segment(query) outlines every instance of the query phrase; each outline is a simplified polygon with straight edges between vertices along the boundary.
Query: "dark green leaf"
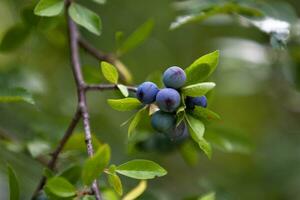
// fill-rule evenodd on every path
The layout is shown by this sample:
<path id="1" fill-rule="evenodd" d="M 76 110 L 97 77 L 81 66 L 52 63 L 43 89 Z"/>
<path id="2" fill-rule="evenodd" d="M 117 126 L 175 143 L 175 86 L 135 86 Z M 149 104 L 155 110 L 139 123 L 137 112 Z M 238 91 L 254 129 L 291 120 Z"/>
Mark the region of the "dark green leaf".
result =
<path id="1" fill-rule="evenodd" d="M 134 110 L 140 108 L 142 104 L 141 103 L 138 99 L 129 97 L 130 98 L 116 99 L 108 99 L 107 101 L 110 106 L 114 109 L 120 111 L 127 111 Z"/>
<path id="2" fill-rule="evenodd" d="M 123 194 L 123 190 L 122 183 L 118 175 L 114 173 L 112 174 L 108 174 L 108 181 L 109 183 L 120 196 Z"/>
<path id="3" fill-rule="evenodd" d="M 19 184 L 18 181 L 17 177 L 13 169 L 10 165 L 7 165 L 8 175 L 10 196 L 10 200 L 19 200 L 20 198 Z"/>
<path id="4" fill-rule="evenodd" d="M 195 61 L 187 68 L 185 70 L 187 77 L 186 85 L 189 85 L 201 82 L 202 81 L 207 79 L 214 71 L 215 70 L 218 63 L 219 57 L 219 51 L 214 51 L 214 52 L 207 54 L 199 58 Z"/>
<path id="5" fill-rule="evenodd" d="M 127 53 L 129 51 L 135 48 L 145 40 L 150 34 L 152 30 L 154 25 L 154 21 L 151 19 L 147 21 L 135 30 L 120 46 L 119 50 L 118 48 L 118 53 L 121 54 Z"/>
<path id="6" fill-rule="evenodd" d="M 202 119 L 209 120 L 207 121 L 214 120 L 219 120 L 221 119 L 219 115 L 216 113 L 207 108 L 204 108 L 200 106 L 195 106 L 195 107 L 191 112 L 190 110 L 190 114 L 197 118 L 201 120 Z"/>
<path id="7" fill-rule="evenodd" d="M 85 152 L 86 150 L 85 138 L 84 133 L 74 133 L 69 139 L 65 145 L 63 150 L 66 151 L 72 151 L 72 150 Z M 101 143 L 93 134 L 92 136 L 92 140 L 93 148 L 94 146 L 97 150 L 101 145 Z"/>
<path id="8" fill-rule="evenodd" d="M 147 107 L 145 105 L 145 107 L 139 110 L 135 115 L 130 123 L 129 127 L 128 128 L 128 136 L 129 138 L 139 123 L 142 118 L 143 114 L 144 114 Z"/>
<path id="9" fill-rule="evenodd" d="M 117 173 L 136 179 L 154 179 L 152 178 L 163 176 L 167 174 L 167 171 L 155 162 L 147 160 L 137 159 L 138 160 L 133 160 L 117 166 L 116 171 Z"/>
<path id="10" fill-rule="evenodd" d="M 211 82 L 204 82 L 202 83 L 195 84 L 193 85 L 189 85 L 183 88 L 182 89 L 182 94 L 186 95 L 184 96 L 189 96 L 196 97 L 204 95 L 209 91 L 213 89 L 215 87 L 215 83 Z"/>
<path id="11" fill-rule="evenodd" d="M 69 8 L 68 12 L 72 19 L 79 25 L 85 28 L 89 31 L 97 35 L 100 35 L 102 27 L 102 23 L 100 18 L 97 14 L 90 10 L 76 3 L 72 3 L 72 4 Z"/>
<path id="12" fill-rule="evenodd" d="M 6 52 L 14 50 L 22 45 L 25 41 L 29 35 L 30 31 L 27 27 L 22 24 L 16 24 L 7 30 L 3 37 L 1 41 L 0 48 L 0 52 Z"/>
<path id="13" fill-rule="evenodd" d="M 106 144 L 101 146 L 100 147 L 96 153 L 91 157 L 86 160 L 83 167 L 82 174 L 82 178 L 85 185 L 90 185 L 93 181 L 93 180 L 97 179 L 109 163 L 110 159 L 110 147 Z"/>
<path id="14" fill-rule="evenodd" d="M 35 15 L 33 11 L 33 7 L 31 6 L 27 6 L 29 7 L 25 7 L 22 11 L 21 14 L 22 20 L 26 26 L 28 26 L 32 28 L 35 28 L 38 24 L 41 19 L 40 17 Z"/>
<path id="15" fill-rule="evenodd" d="M 103 62 L 105 61 L 101 62 L 101 69 L 103 74 L 106 79 L 107 80 L 112 83 L 117 84 L 119 76 L 117 69 L 111 64 L 107 62 Z"/>
<path id="16" fill-rule="evenodd" d="M 100 79 L 101 73 L 101 72 L 99 68 L 94 66 L 92 66 L 86 65 L 82 67 L 82 70 L 84 78 L 85 81 L 90 84 L 97 84 L 101 83 L 101 77 Z"/>
<path id="17" fill-rule="evenodd" d="M 64 1 L 62 0 L 40 0 L 38 4 L 36 6 L 34 10 L 34 13 L 37 15 L 41 16 L 45 16 L 49 17 L 58 15 L 59 14 L 60 14 L 64 7 Z"/>
<path id="18" fill-rule="evenodd" d="M 83 168 L 79 165 L 74 164 L 70 166 L 62 171 L 59 175 L 59 176 L 63 177 L 69 181 L 69 182 L 74 184 L 77 183 L 77 182 L 80 178 L 81 173 L 82 169 Z"/>
<path id="19" fill-rule="evenodd" d="M 53 171 L 48 168 L 44 168 L 43 173 L 43 175 L 49 179 L 53 177 L 54 175 Z"/>
<path id="20" fill-rule="evenodd" d="M 60 177 L 54 177 L 50 179 L 49 179 L 46 184 L 45 187 L 46 188 L 53 194 L 59 197 L 71 197 L 76 195 L 76 189 L 69 181 L 64 178 Z"/>
<path id="21" fill-rule="evenodd" d="M 199 140 L 198 143 L 199 146 L 207 156 L 210 160 L 212 156 L 212 148 L 210 144 L 211 143 L 209 143 L 203 138 Z"/>
<path id="22" fill-rule="evenodd" d="M 22 101 L 25 102 L 32 104 L 34 104 L 34 101 L 31 94 L 24 89 L 22 88 L 10 88 L 12 89 L 6 88 L 0 88 L 0 103 L 5 103 L 22 102 Z"/>
<path id="23" fill-rule="evenodd" d="M 197 163 L 199 159 L 198 158 L 198 146 L 197 149 L 195 143 L 192 142 L 194 141 L 188 140 L 181 145 L 180 144 L 179 150 L 181 155 L 187 164 L 193 166 Z"/>

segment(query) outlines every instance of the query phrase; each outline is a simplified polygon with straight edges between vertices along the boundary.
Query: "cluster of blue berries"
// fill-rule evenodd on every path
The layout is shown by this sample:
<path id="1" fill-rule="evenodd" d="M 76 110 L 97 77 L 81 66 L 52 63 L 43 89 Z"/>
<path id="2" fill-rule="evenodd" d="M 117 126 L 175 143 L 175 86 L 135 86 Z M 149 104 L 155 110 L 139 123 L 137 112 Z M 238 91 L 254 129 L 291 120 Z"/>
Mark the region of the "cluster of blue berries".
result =
<path id="1" fill-rule="evenodd" d="M 155 112 L 151 117 L 151 124 L 154 129 L 160 132 L 165 133 L 169 133 L 174 132 L 176 125 L 176 110 L 183 104 L 181 100 L 180 90 L 184 85 L 186 81 L 186 74 L 182 68 L 174 66 L 169 68 L 164 72 L 163 77 L 163 82 L 166 88 L 160 89 L 152 82 L 145 82 L 138 86 L 136 95 L 140 102 L 144 104 L 150 104 L 154 103 L 159 107 L 159 111 Z M 191 97 L 187 96 L 185 100 L 186 109 L 193 109 L 197 106 L 207 107 L 207 100 L 205 96 L 197 97 Z"/>

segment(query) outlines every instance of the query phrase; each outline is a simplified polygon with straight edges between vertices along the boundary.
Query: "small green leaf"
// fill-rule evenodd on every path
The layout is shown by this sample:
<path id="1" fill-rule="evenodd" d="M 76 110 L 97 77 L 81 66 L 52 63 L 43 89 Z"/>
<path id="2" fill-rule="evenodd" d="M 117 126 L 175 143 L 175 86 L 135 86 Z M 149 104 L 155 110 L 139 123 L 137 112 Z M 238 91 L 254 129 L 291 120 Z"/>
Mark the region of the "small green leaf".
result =
<path id="1" fill-rule="evenodd" d="M 136 179 L 152 179 L 156 177 L 156 176 L 159 177 L 163 176 L 167 174 L 167 171 L 159 165 L 156 163 L 152 161 L 139 159 L 136 159 L 117 166 L 116 171 L 117 173 Z"/>
<path id="2" fill-rule="evenodd" d="M 8 52 L 16 49 L 22 45 L 30 34 L 30 29 L 29 29 L 25 26 L 22 24 L 17 24 L 13 26 L 6 31 L 1 41 L 0 46 L 0 52 Z"/>
<path id="3" fill-rule="evenodd" d="M 50 145 L 46 142 L 41 140 L 34 140 L 30 141 L 27 145 L 28 150 L 32 156 L 33 158 L 37 158 L 39 156 L 43 154 L 47 154 L 47 151 L 48 153 L 50 149 Z"/>
<path id="4" fill-rule="evenodd" d="M 211 193 L 206 194 L 198 199 L 199 200 L 215 200 L 215 193 L 213 192 L 209 192 Z"/>
<path id="5" fill-rule="evenodd" d="M 101 69 L 104 76 L 108 81 L 112 83 L 117 84 L 119 76 L 117 69 L 111 64 L 107 62 L 103 62 L 105 61 L 101 62 Z"/>
<path id="6" fill-rule="evenodd" d="M 205 127 L 203 123 L 199 120 L 188 114 L 187 113 L 186 118 L 188 125 L 188 129 L 191 136 L 194 141 L 195 141 L 208 157 L 209 158 L 211 158 L 212 152 L 212 150 L 210 144 L 205 140 L 203 136 L 205 131 Z"/>
<path id="7" fill-rule="evenodd" d="M 117 84 L 117 86 L 120 91 L 123 95 L 124 97 L 128 97 L 129 96 L 129 92 L 126 86 L 125 86 L 121 84 Z"/>
<path id="8" fill-rule="evenodd" d="M 46 167 L 43 169 L 43 175 L 49 179 L 53 177 L 54 175 L 53 171 Z"/>
<path id="9" fill-rule="evenodd" d="M 118 175 L 114 173 L 112 174 L 108 174 L 108 181 L 109 183 L 120 196 L 123 194 L 123 190 L 122 183 Z"/>
<path id="10" fill-rule="evenodd" d="M 138 99 L 129 97 L 131 98 L 115 99 L 108 99 L 107 101 L 110 106 L 114 109 L 120 111 L 128 111 L 137 109 L 142 105 Z"/>
<path id="11" fill-rule="evenodd" d="M 62 171 L 59 175 L 59 176 L 63 177 L 69 181 L 69 182 L 74 184 L 78 182 L 77 181 L 81 178 L 80 177 L 82 171 L 82 167 L 81 166 L 76 164 L 73 164 L 71 165 Z"/>
<path id="12" fill-rule="evenodd" d="M 10 200 L 19 200 L 20 198 L 19 184 L 18 181 L 17 177 L 13 169 L 10 165 L 7 165 L 8 174 L 9 186 L 10 196 Z"/>
<path id="13" fill-rule="evenodd" d="M 179 146 L 179 150 L 181 155 L 185 161 L 188 165 L 193 166 L 197 163 L 199 159 L 198 156 L 198 148 L 193 141 L 189 140 L 188 140 L 183 143 L 183 144 Z"/>
<path id="14" fill-rule="evenodd" d="M 25 102 L 32 104 L 34 104 L 34 101 L 31 94 L 26 90 L 22 88 L 0 88 L 0 103 L 5 103 L 22 102 L 22 101 Z"/>
<path id="15" fill-rule="evenodd" d="M 141 180 L 143 181 L 139 181 L 141 182 L 134 188 L 123 197 L 122 200 L 134 200 L 138 198 L 141 194 L 143 194 L 147 187 L 147 182 L 145 180 Z"/>
<path id="16" fill-rule="evenodd" d="M 69 8 L 68 12 L 71 18 L 79 25 L 85 28 L 89 31 L 97 35 L 100 35 L 102 27 L 102 23 L 100 17 L 94 12 L 76 3 L 72 3 L 70 7 Z"/>
<path id="17" fill-rule="evenodd" d="M 215 51 L 213 52 L 205 55 L 199 58 L 195 61 L 188 67 L 185 70 L 187 77 L 186 85 L 189 85 L 201 82 L 201 81 L 205 80 L 213 73 L 217 66 L 219 58 L 219 51 Z"/>
<path id="18" fill-rule="evenodd" d="M 199 119 L 205 119 L 210 121 L 211 120 L 219 120 L 221 119 L 219 115 L 216 113 L 207 108 L 204 108 L 200 106 L 195 106 L 195 107 L 190 113 L 190 114 Z"/>
<path id="19" fill-rule="evenodd" d="M 60 177 L 54 177 L 50 179 L 46 182 L 45 188 L 53 194 L 59 197 L 71 197 L 76 195 L 76 189 L 69 181 L 64 178 Z"/>
<path id="20" fill-rule="evenodd" d="M 124 39 L 124 33 L 121 31 L 117 31 L 115 34 L 115 41 L 117 49 L 120 48 L 121 45 Z"/>
<path id="21" fill-rule="evenodd" d="M 143 115 L 147 107 L 146 105 L 145 107 L 139 110 L 135 115 L 130 123 L 129 127 L 128 128 L 128 136 L 129 138 L 139 123 L 142 118 Z"/>
<path id="22" fill-rule="evenodd" d="M 140 44 L 146 40 L 146 39 L 150 34 L 152 30 L 154 25 L 154 21 L 151 19 L 150 19 L 147 21 L 135 30 L 120 46 L 120 47 L 118 50 L 118 54 L 124 54 L 135 48 Z"/>
<path id="23" fill-rule="evenodd" d="M 100 175 L 108 164 L 110 160 L 110 147 L 106 144 L 101 146 L 100 147 L 94 155 L 86 160 L 83 167 L 82 174 L 82 178 L 85 185 L 90 185 L 96 178 L 100 176 Z"/>
<path id="24" fill-rule="evenodd" d="M 106 0 L 92 0 L 96 3 L 101 4 L 105 4 L 106 2 Z"/>
<path id="25" fill-rule="evenodd" d="M 190 96 L 195 97 L 205 95 L 208 91 L 212 90 L 215 86 L 215 83 L 211 82 L 202 82 L 204 83 L 200 83 L 192 85 L 187 86 L 183 88 L 182 89 L 182 93 L 186 96 Z"/>
<path id="26" fill-rule="evenodd" d="M 188 114 L 186 116 L 186 120 L 187 120 L 190 133 L 193 139 L 197 142 L 202 139 L 205 131 L 205 127 L 203 123 L 199 120 Z"/>
<path id="27" fill-rule="evenodd" d="M 51 16 L 55 16 L 60 14 L 64 7 L 64 1 L 62 0 L 40 0 L 39 2 L 34 9 L 34 13 L 35 15 L 51 17 Z"/>
<path id="28" fill-rule="evenodd" d="M 67 142 L 64 146 L 63 151 L 78 151 L 85 152 L 86 150 L 86 146 L 84 133 L 80 133 L 75 133 L 69 138 Z M 92 144 L 95 149 L 97 149 L 101 146 L 101 142 L 98 139 L 93 133 L 92 135 Z"/>
<path id="29" fill-rule="evenodd" d="M 212 148 L 210 144 L 211 143 L 209 143 L 203 138 L 199 140 L 198 143 L 199 146 L 207 156 L 210 160 L 212 156 Z"/>

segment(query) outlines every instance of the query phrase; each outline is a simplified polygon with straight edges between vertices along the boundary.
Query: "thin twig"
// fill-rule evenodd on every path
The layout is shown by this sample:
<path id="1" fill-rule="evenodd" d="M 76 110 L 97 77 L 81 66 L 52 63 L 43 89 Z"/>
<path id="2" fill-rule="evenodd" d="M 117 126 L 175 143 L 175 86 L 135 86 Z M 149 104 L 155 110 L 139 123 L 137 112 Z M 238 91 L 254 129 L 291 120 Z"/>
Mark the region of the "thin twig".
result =
<path id="1" fill-rule="evenodd" d="M 109 53 L 105 53 L 99 50 L 90 44 L 89 42 L 82 38 L 79 38 L 78 41 L 81 48 L 82 48 L 91 55 L 100 61 L 105 61 L 110 63 L 114 65 L 118 70 L 120 74 L 121 81 L 126 84 L 131 83 L 132 79 L 131 74 L 128 70 L 126 66 L 120 61 L 116 55 Z"/>
<path id="2" fill-rule="evenodd" d="M 67 10 L 70 5 L 71 1 L 67 0 L 66 7 L 66 11 L 68 27 L 68 30 L 71 54 L 71 59 L 73 75 L 75 79 L 77 88 L 78 98 L 78 102 L 79 108 L 81 112 L 83 120 L 83 124 L 85 135 L 85 140 L 89 157 L 93 156 L 94 152 L 92 141 L 90 126 L 88 109 L 86 99 L 85 88 L 85 84 L 81 70 L 78 41 L 79 37 L 79 33 L 77 27 L 75 23 L 68 14 Z M 102 199 L 100 193 L 98 185 L 97 180 L 94 180 L 92 184 L 92 190 L 95 196 L 96 200 L 100 200 Z"/>
<path id="3" fill-rule="evenodd" d="M 98 91 L 109 90 L 118 89 L 117 85 L 113 84 L 88 84 L 90 85 L 86 85 L 86 89 L 87 91 L 92 90 Z M 129 91 L 136 92 L 137 88 L 132 86 L 125 86 Z"/>
<path id="4" fill-rule="evenodd" d="M 72 134 L 81 117 L 81 114 L 79 109 L 78 108 L 74 116 L 65 133 L 63 137 L 60 141 L 59 145 L 57 147 L 51 155 L 52 156 L 50 160 L 47 165 L 47 167 L 51 170 L 53 170 L 55 167 L 58 157 L 62 150 L 64 146 Z M 32 197 L 33 200 L 36 196 L 37 196 L 39 192 L 44 186 L 47 178 L 44 176 L 43 176 L 40 181 Z"/>

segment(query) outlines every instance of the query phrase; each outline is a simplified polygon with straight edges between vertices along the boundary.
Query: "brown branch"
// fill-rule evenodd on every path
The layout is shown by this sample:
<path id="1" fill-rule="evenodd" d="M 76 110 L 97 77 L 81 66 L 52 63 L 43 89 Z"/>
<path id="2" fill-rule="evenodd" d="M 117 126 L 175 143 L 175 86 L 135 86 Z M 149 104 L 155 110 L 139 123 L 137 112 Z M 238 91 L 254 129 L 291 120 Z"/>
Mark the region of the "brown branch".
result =
<path id="1" fill-rule="evenodd" d="M 120 74 L 121 81 L 126 84 L 131 83 L 132 79 L 131 73 L 130 73 L 125 65 L 118 59 L 116 55 L 109 53 L 105 53 L 99 50 L 90 44 L 89 42 L 82 38 L 79 38 L 78 41 L 81 48 L 82 48 L 91 55 L 100 61 L 105 61 L 110 63 L 114 65 L 118 70 Z"/>
<path id="2" fill-rule="evenodd" d="M 89 90 L 96 91 L 111 90 L 118 89 L 117 85 L 115 84 L 89 84 L 90 85 L 86 85 L 86 90 L 89 91 Z M 125 86 L 128 90 L 129 91 L 136 92 L 137 88 L 132 86 Z"/>
<path id="3" fill-rule="evenodd" d="M 68 9 L 72 1 L 73 0 L 65 0 L 65 5 L 67 22 L 68 26 L 68 32 L 70 47 L 70 55 L 72 67 L 73 76 L 75 80 L 77 92 L 78 99 L 78 103 L 77 110 L 62 139 L 57 147 L 51 155 L 52 156 L 47 165 L 50 170 L 54 170 L 56 164 L 59 156 L 64 146 L 72 134 L 76 126 L 81 118 L 82 116 L 85 136 L 85 141 L 87 148 L 87 152 L 90 157 L 94 155 L 94 150 L 92 144 L 91 130 L 90 125 L 88 108 L 86 100 L 86 92 L 90 90 L 99 90 L 97 91 L 118 89 L 116 84 L 107 84 L 89 85 L 85 83 L 83 77 L 81 69 L 80 59 L 79 52 L 79 44 L 89 53 L 98 59 L 106 61 L 111 63 L 115 65 L 121 73 L 124 81 L 130 81 L 131 76 L 124 65 L 117 59 L 113 55 L 109 54 L 105 54 L 99 51 L 92 46 L 80 37 L 77 27 L 75 23 L 68 14 Z M 102 200 L 97 180 L 94 180 L 91 187 L 92 191 L 96 198 L 96 200 Z M 40 181 L 33 195 L 32 199 L 35 199 L 39 193 L 39 191 L 44 187 L 47 178 L 43 176 Z M 136 88 L 131 86 L 126 86 L 129 91 L 136 92 Z"/>
<path id="4" fill-rule="evenodd" d="M 78 100 L 78 104 L 83 120 L 83 124 L 85 135 L 85 140 L 89 157 L 93 156 L 94 152 L 92 141 L 90 126 L 88 109 L 86 99 L 85 88 L 85 84 L 81 70 L 78 41 L 79 37 L 79 33 L 77 27 L 75 23 L 68 14 L 67 10 L 70 6 L 71 0 L 67 0 L 66 3 L 66 11 L 68 27 L 69 40 L 71 52 L 70 51 L 72 67 L 73 75 L 75 79 L 77 88 Z M 100 200 L 102 199 L 100 193 L 100 191 L 98 185 L 97 180 L 94 180 L 92 184 L 92 190 L 95 196 L 96 200 Z"/>
<path id="5" fill-rule="evenodd" d="M 51 155 L 51 158 L 47 165 L 47 167 L 51 170 L 53 170 L 54 169 L 59 155 L 63 149 L 64 146 L 72 134 L 81 117 L 81 114 L 79 109 L 78 108 L 74 116 L 65 133 L 59 144 Z M 32 199 L 35 199 L 39 192 L 44 186 L 47 178 L 44 176 L 43 176 L 40 181 L 33 195 Z"/>

